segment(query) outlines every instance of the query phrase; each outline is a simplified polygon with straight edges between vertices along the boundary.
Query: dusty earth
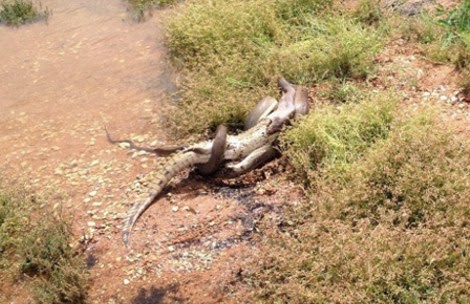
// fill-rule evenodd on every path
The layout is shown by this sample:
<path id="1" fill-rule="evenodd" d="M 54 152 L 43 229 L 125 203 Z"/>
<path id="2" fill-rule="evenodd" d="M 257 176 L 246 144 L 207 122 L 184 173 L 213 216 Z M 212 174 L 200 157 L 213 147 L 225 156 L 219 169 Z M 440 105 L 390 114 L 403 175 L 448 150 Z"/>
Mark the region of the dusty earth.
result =
<path id="1" fill-rule="evenodd" d="M 230 285 L 244 268 L 244 263 L 260 254 L 257 245 L 261 238 L 257 231 L 257 221 L 264 216 L 275 228 L 282 220 L 281 205 L 296 204 L 301 198 L 300 190 L 283 178 L 284 164 L 282 159 L 239 180 L 209 180 L 192 173 L 180 176 L 138 222 L 133 233 L 132 250 L 127 250 L 121 240 L 122 219 L 132 204 L 146 198 L 148 181 L 152 179 L 152 170 L 160 159 L 145 153 L 138 153 L 107 143 L 103 128 L 105 124 L 116 138 L 133 138 L 137 142 L 148 145 L 173 141 L 159 126 L 160 111 L 171 99 L 166 97 L 175 91 L 174 76 L 164 45 L 164 36 L 160 22 L 166 11 L 158 11 L 145 23 L 135 23 L 130 18 L 122 0 L 81 0 L 73 1 L 43 0 L 42 4 L 54 12 L 47 24 L 41 22 L 16 28 L 0 27 L 2 62 L 0 66 L 0 172 L 9 180 L 21 182 L 62 204 L 54 206 L 73 220 L 74 246 L 83 248 L 91 276 L 89 303 L 233 303 Z M 458 124 L 459 132 L 470 134 L 468 103 L 458 90 L 456 72 L 450 67 L 433 64 L 423 59 L 418 49 L 399 39 L 394 39 L 376 59 L 380 67 L 371 82 L 379 90 L 398 89 L 405 104 L 413 107 L 425 103 L 440 104 L 444 116 Z M 20 296 L 13 291 L 6 299 L 18 303 Z"/>
<path id="2" fill-rule="evenodd" d="M 172 142 L 158 124 L 160 110 L 170 99 L 164 98 L 175 91 L 174 77 L 165 48 L 160 21 L 165 11 L 159 11 L 143 24 L 131 20 L 123 1 L 86 0 L 70 1 L 45 0 L 41 3 L 53 11 L 47 23 L 41 22 L 16 28 L 0 27 L 1 46 L 0 85 L 0 172 L 7 180 L 23 183 L 54 201 L 66 217 L 72 219 L 75 240 L 73 246 L 83 248 L 91 276 L 89 303 L 216 303 L 233 301 L 227 286 L 241 269 L 243 262 L 256 254 L 256 221 L 266 214 L 278 223 L 280 214 L 278 206 L 299 196 L 299 191 L 292 191 L 288 198 L 276 191 L 280 183 L 289 188 L 289 182 L 271 178 L 283 165 L 268 166 L 240 180 L 232 181 L 203 179 L 193 173 L 188 181 L 184 175 L 172 184 L 162 198 L 148 210 L 137 224 L 133 234 L 132 250 L 127 250 L 121 240 L 122 219 L 132 204 L 146 198 L 148 190 L 146 186 L 158 159 L 145 153 L 137 153 L 107 143 L 103 128 L 104 124 L 116 138 L 131 138 L 139 143 L 151 144 Z M 13 289 L 6 299 L 16 303 L 29 301 Z"/>

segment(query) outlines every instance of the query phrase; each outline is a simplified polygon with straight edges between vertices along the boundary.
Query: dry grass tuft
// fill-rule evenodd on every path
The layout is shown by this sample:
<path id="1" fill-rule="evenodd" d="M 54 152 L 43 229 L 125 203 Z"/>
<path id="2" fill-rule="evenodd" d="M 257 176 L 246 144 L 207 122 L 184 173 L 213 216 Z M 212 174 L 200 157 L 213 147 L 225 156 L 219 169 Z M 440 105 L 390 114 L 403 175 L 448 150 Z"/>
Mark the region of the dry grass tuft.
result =
<path id="1" fill-rule="evenodd" d="M 69 224 L 62 219 L 60 215 L 50 213 L 50 209 L 46 210 L 37 206 L 44 204 L 48 206 L 47 202 L 39 201 L 34 197 L 28 196 L 23 190 L 16 193 L 7 192 L 4 188 L 0 188 L 0 276 L 3 282 L 21 281 L 25 287 L 26 291 L 31 293 L 36 303 L 84 303 L 86 298 L 87 278 L 87 272 L 84 260 L 80 254 L 70 247 L 71 235 Z"/>
<path id="2" fill-rule="evenodd" d="M 127 0 L 129 8 L 130 13 L 132 18 L 137 21 L 145 21 L 147 15 L 151 15 L 154 8 L 158 8 L 174 4 L 177 0 Z"/>

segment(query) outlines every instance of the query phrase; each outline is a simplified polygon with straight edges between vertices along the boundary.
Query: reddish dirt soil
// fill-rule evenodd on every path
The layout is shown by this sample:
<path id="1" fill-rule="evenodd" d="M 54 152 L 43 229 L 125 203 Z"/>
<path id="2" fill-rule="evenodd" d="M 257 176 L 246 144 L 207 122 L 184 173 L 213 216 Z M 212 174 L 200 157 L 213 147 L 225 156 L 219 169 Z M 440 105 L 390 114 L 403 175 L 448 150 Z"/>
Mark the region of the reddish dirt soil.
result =
<path id="1" fill-rule="evenodd" d="M 174 92 L 173 77 L 166 53 L 160 21 L 166 11 L 161 11 L 142 24 L 131 21 L 122 1 L 102 1 L 90 0 L 64 1 L 50 0 L 41 2 L 54 12 L 47 24 L 41 22 L 16 28 L 0 27 L 1 47 L 0 90 L 0 173 L 8 180 L 23 183 L 54 201 L 61 202 L 65 217 L 73 219 L 74 245 L 84 249 L 91 276 L 89 303 L 233 303 L 227 285 L 256 251 L 256 221 L 263 216 L 272 217 L 274 227 L 280 216 L 278 205 L 293 202 L 299 197 L 299 191 L 286 190 L 289 195 L 276 191 L 281 183 L 284 189 L 295 189 L 289 182 L 269 177 L 283 166 L 272 165 L 250 174 L 241 181 L 207 180 L 192 174 L 190 179 L 181 176 L 157 202 L 149 208 L 134 228 L 132 250 L 126 250 L 121 240 L 121 221 L 132 204 L 146 198 L 148 190 L 146 186 L 158 159 L 145 153 L 136 153 L 107 143 L 103 128 L 106 124 L 114 137 L 131 138 L 140 143 L 172 142 L 158 126 L 160 110 L 168 100 L 165 96 Z M 8 301 L 17 303 L 30 302 L 23 295 L 6 295 Z"/>

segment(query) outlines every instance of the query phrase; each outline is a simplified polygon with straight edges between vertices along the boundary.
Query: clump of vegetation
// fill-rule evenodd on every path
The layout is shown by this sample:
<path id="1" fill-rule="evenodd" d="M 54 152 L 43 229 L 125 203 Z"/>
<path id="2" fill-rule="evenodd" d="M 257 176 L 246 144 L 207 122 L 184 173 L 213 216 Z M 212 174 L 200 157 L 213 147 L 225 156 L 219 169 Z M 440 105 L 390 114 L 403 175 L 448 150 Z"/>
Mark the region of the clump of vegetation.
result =
<path id="1" fill-rule="evenodd" d="M 340 104 L 348 102 L 358 102 L 367 98 L 367 95 L 365 91 L 358 88 L 358 86 L 352 82 L 346 81 L 340 81 L 334 80 L 329 82 L 327 88 L 318 90 L 319 96 L 325 97 L 331 102 Z"/>
<path id="2" fill-rule="evenodd" d="M 448 52 L 455 54 L 451 61 L 456 64 L 457 68 L 462 69 L 462 80 L 461 84 L 467 93 L 470 91 L 470 83 L 468 79 L 470 72 L 470 0 L 464 0 L 461 4 L 451 11 L 445 19 L 440 20 L 440 24 L 444 26 L 446 33 L 444 37 L 444 46 L 449 49 Z"/>
<path id="3" fill-rule="evenodd" d="M 452 40 L 458 38 L 462 33 L 466 33 L 470 32 L 470 0 L 464 0 L 461 4 L 452 10 L 451 10 L 446 18 L 440 20 L 440 23 L 446 27 L 448 31 L 447 34 L 447 39 Z"/>
<path id="4" fill-rule="evenodd" d="M 247 1 L 221 0 L 212 1 L 199 0 L 187 2 L 167 24 L 169 33 L 168 43 L 174 59 L 182 67 L 184 76 L 183 86 L 176 112 L 172 111 L 170 122 L 176 131 L 189 132 L 198 132 L 221 123 L 237 125 L 242 121 L 245 113 L 260 98 L 267 94 L 277 95 L 276 81 L 281 74 L 294 83 L 302 83 L 306 84 L 333 78 L 343 79 L 362 78 L 373 69 L 373 56 L 381 46 L 382 41 L 374 28 L 366 27 L 359 22 L 345 18 L 331 9 L 333 1 L 307 0 L 251 0 Z"/>
<path id="5" fill-rule="evenodd" d="M 71 239 L 70 226 L 58 215 L 54 215 L 47 211 L 36 206 L 46 203 L 22 193 L 10 193 L 0 187 L 0 276 L 5 284 L 19 280 L 23 281 L 26 293 L 31 294 L 36 303 L 85 303 L 87 280 L 87 272 L 84 260 L 80 254 L 70 247 Z"/>
<path id="6" fill-rule="evenodd" d="M 29 0 L 3 0 L 0 4 L 0 23 L 5 23 L 8 25 L 18 25 L 43 19 L 47 20 L 50 14 L 50 10 L 46 8 L 43 12 L 39 4 L 39 8 Z"/>
<path id="7" fill-rule="evenodd" d="M 177 1 L 175 0 L 128 0 L 128 3 L 133 16 L 137 21 L 144 21 L 147 13 L 151 14 L 153 9 L 156 8 L 175 3 Z"/>
<path id="8" fill-rule="evenodd" d="M 371 25 L 375 25 L 379 23 L 384 20 L 384 13 L 382 7 L 381 0 L 360 0 L 358 7 L 354 10 L 353 15 L 357 19 L 362 22 Z"/>
<path id="9" fill-rule="evenodd" d="M 309 116 L 285 135 L 284 141 L 287 152 L 309 191 L 309 201 L 291 210 L 287 220 L 296 223 L 295 229 L 271 237 L 272 242 L 266 248 L 266 256 L 253 273 L 246 274 L 246 281 L 254 287 L 257 300 L 268 303 L 313 303 L 330 302 L 353 303 L 416 303 L 420 302 L 441 303 L 467 303 L 470 299 L 468 294 L 470 269 L 469 242 L 470 144 L 452 135 L 429 110 L 408 118 L 393 110 L 393 104 L 379 98 L 377 103 L 367 102 L 345 106 L 339 113 L 334 107 L 328 106 Z"/>
<path id="10" fill-rule="evenodd" d="M 315 179 L 321 174 L 330 174 L 334 173 L 337 177 L 346 172 L 353 162 L 360 158 L 372 144 L 388 136 L 398 101 L 387 94 L 375 94 L 359 91 L 355 94 L 349 96 L 349 100 L 340 108 L 333 104 L 316 108 L 314 112 L 303 119 L 296 127 L 289 130 L 282 135 L 281 142 L 286 149 L 286 153 L 297 170 L 311 186 L 315 186 Z M 364 98 L 360 103 L 348 102 L 355 99 L 356 94 Z"/>

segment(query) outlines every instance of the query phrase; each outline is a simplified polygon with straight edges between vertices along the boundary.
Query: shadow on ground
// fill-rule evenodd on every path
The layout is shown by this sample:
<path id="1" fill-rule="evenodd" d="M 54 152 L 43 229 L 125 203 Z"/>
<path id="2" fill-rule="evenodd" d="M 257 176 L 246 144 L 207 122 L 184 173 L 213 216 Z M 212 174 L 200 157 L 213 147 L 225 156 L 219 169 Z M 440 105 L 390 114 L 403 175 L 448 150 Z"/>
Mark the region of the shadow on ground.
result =
<path id="1" fill-rule="evenodd" d="M 143 288 L 140 289 L 137 296 L 132 299 L 130 303 L 133 304 L 147 304 L 170 303 L 184 303 L 183 299 L 177 296 L 176 293 L 178 292 L 179 286 L 178 284 L 171 284 L 167 286 L 162 288 L 157 288 L 154 286 L 150 287 L 149 289 Z"/>

